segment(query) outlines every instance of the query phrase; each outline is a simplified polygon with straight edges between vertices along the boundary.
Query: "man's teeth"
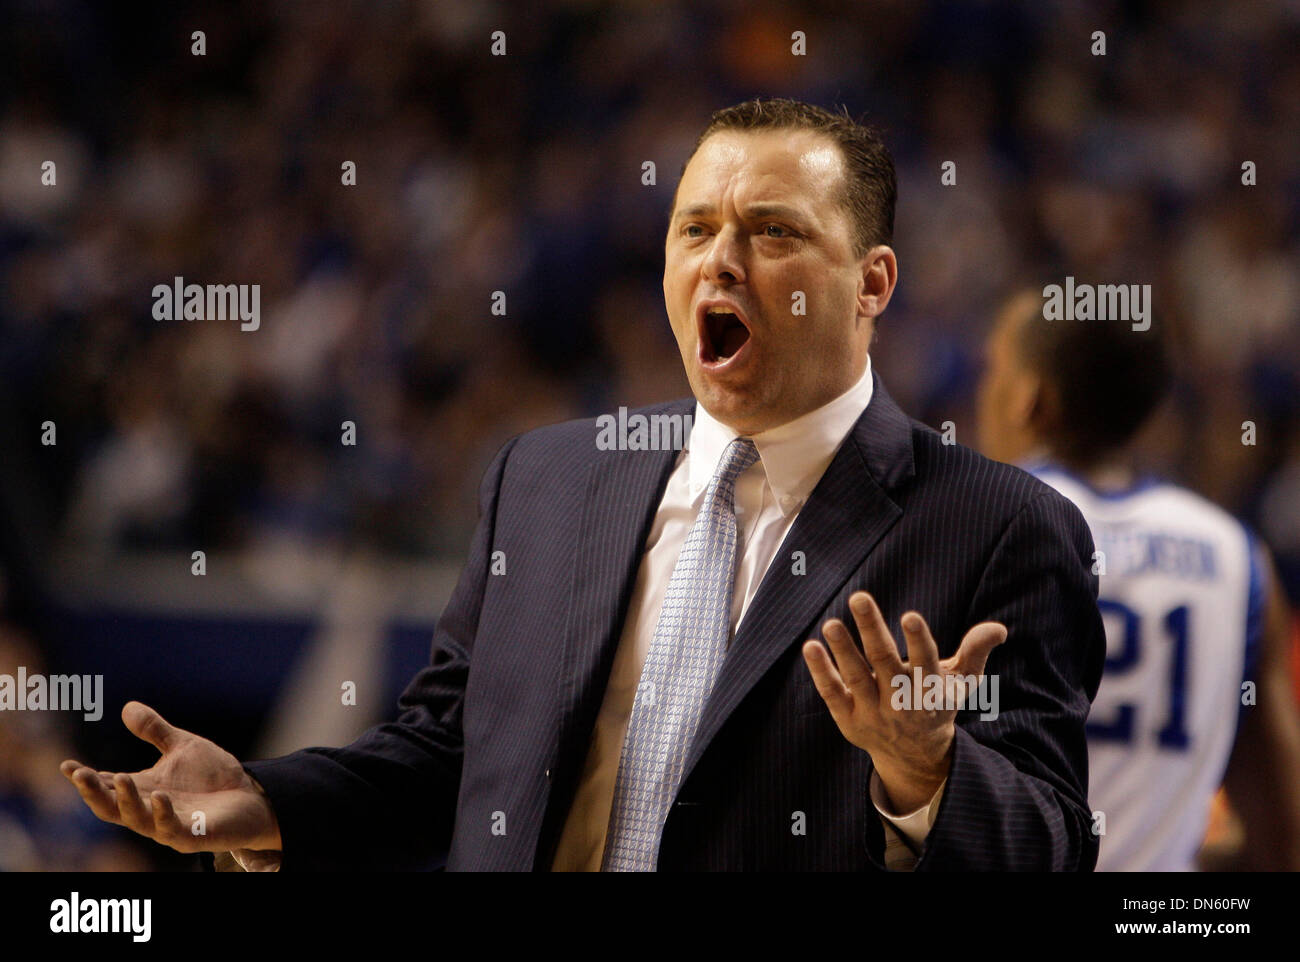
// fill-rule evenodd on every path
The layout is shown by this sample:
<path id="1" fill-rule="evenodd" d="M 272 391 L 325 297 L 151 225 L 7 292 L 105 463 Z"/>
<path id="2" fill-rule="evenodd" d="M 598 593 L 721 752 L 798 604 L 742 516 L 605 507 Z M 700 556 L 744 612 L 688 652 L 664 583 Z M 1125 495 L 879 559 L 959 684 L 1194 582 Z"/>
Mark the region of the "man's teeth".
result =
<path id="1" fill-rule="evenodd" d="M 734 314 L 734 311 L 723 307 L 712 307 L 707 310 L 707 314 Z"/>

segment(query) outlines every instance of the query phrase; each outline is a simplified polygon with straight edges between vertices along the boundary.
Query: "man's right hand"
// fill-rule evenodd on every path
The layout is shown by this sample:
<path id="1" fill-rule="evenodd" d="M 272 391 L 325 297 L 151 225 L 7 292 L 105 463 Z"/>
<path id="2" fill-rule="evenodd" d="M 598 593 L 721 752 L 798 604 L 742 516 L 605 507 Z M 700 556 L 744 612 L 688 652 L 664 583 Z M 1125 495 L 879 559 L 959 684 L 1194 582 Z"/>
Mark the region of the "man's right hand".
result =
<path id="1" fill-rule="evenodd" d="M 278 853 L 282 846 L 277 820 L 268 798 L 235 757 L 207 739 L 170 725 L 153 709 L 133 700 L 123 707 L 122 720 L 131 733 L 157 747 L 162 756 L 152 768 L 136 773 L 99 772 L 75 760 L 64 760 L 59 769 L 74 785 L 91 811 L 103 821 L 121 825 L 183 853 L 248 850 L 260 853 Z"/>

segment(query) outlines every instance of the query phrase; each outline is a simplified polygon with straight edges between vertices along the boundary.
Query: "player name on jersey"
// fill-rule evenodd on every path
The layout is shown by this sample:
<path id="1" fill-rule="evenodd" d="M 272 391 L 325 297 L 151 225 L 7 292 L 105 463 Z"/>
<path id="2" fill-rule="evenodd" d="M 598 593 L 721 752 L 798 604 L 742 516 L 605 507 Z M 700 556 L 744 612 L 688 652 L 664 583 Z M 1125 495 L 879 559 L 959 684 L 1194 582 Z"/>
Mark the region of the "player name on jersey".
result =
<path id="1" fill-rule="evenodd" d="M 1209 541 L 1179 534 L 1136 529 L 1130 524 L 1110 525 L 1099 521 L 1093 531 L 1097 549 L 1101 552 L 1104 566 L 1098 573 L 1127 576 L 1150 572 L 1164 573 L 1192 580 L 1209 580 L 1216 577 L 1217 571 L 1215 548 Z"/>

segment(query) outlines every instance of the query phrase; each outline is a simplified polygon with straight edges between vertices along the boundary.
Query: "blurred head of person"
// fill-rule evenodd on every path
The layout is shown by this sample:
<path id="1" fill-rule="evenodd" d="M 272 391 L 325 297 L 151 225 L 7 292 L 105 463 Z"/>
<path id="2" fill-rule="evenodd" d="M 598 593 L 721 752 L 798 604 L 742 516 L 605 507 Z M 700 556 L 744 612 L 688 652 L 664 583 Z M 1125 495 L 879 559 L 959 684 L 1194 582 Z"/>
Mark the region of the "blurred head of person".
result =
<path id="1" fill-rule="evenodd" d="M 1168 344 L 1159 315 L 1153 318 L 1147 331 L 1137 331 L 1129 320 L 1046 320 L 1043 316 L 1044 296 L 1037 290 L 1023 288 L 1003 301 L 984 344 L 984 366 L 977 397 L 978 438 L 981 451 L 991 458 L 1012 464 L 1045 457 L 1084 475 L 1124 464 L 1127 446 L 1170 388 L 1172 373 Z"/>
<path id="2" fill-rule="evenodd" d="M 895 168 L 888 152 L 875 131 L 821 108 L 789 100 L 752 101 L 715 112 L 684 166 L 671 209 L 666 241 L 663 286 L 667 311 L 693 393 L 708 413 L 741 434 L 754 434 L 791 421 L 844 393 L 863 374 L 876 318 L 886 309 L 897 281 L 897 262 L 891 247 L 896 193 Z"/>

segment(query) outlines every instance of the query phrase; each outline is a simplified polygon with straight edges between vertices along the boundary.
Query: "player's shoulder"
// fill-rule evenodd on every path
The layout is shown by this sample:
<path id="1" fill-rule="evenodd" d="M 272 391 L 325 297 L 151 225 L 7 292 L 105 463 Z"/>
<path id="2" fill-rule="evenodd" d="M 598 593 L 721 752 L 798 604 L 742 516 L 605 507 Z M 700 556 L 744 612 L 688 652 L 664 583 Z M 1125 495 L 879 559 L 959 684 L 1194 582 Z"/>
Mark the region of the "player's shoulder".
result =
<path id="1" fill-rule="evenodd" d="M 1245 525 L 1227 510 L 1199 493 L 1157 474 L 1144 474 L 1122 489 L 1100 490 L 1083 477 L 1054 462 L 1040 461 L 1026 466 L 1030 472 L 1084 507 L 1086 515 L 1121 520 L 1125 518 L 1141 519 L 1143 524 L 1212 532 L 1226 536 L 1251 535 Z"/>

